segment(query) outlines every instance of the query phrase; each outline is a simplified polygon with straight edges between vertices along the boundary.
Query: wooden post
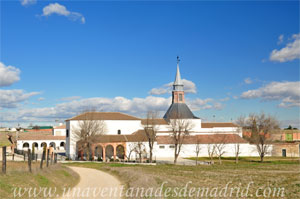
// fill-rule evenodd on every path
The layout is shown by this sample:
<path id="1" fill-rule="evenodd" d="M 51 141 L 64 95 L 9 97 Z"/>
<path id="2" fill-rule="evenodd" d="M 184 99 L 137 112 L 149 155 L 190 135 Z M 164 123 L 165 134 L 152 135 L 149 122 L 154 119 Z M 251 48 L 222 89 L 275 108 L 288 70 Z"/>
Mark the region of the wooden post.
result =
<path id="1" fill-rule="evenodd" d="M 2 173 L 5 174 L 6 172 L 6 146 L 2 147 Z"/>
<path id="2" fill-rule="evenodd" d="M 49 164 L 49 154 L 50 150 L 48 148 L 47 150 L 47 158 L 46 165 L 48 168 Z"/>
<path id="3" fill-rule="evenodd" d="M 31 162 L 32 156 L 31 151 L 32 150 L 28 149 L 28 164 L 29 172 L 32 172 L 31 166 Z"/>
<path id="4" fill-rule="evenodd" d="M 24 161 L 25 163 L 26 155 L 25 157 L 25 152 L 23 150 Z"/>
<path id="5" fill-rule="evenodd" d="M 43 167 L 43 161 L 45 158 L 45 150 L 44 148 L 42 155 L 40 165 L 40 169 L 44 168 Z"/>
<path id="6" fill-rule="evenodd" d="M 50 160 L 50 165 L 53 165 L 53 151 L 51 154 L 51 160 L 50 158 L 51 162 Z"/>
<path id="7" fill-rule="evenodd" d="M 57 161 L 57 153 L 55 153 L 54 156 L 54 162 L 56 165 Z"/>

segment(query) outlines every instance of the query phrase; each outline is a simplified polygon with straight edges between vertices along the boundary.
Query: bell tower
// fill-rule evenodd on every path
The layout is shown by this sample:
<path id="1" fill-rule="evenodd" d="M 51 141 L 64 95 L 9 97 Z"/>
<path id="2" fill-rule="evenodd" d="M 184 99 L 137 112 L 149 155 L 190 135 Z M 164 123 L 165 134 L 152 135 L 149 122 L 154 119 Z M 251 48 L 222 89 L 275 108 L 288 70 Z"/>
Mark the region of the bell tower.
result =
<path id="1" fill-rule="evenodd" d="M 177 70 L 174 83 L 173 83 L 172 100 L 172 104 L 177 103 L 185 103 L 184 92 L 183 88 L 184 86 L 182 82 L 179 68 L 179 64 L 180 60 L 178 55 L 177 57 Z"/>

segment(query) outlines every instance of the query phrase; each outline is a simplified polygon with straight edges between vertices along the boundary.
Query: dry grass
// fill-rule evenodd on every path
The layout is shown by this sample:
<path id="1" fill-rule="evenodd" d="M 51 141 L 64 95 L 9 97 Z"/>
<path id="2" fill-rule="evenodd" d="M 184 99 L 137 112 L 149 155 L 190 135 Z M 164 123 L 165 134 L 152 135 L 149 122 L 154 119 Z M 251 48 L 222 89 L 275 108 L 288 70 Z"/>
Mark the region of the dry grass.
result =
<path id="1" fill-rule="evenodd" d="M 10 145 L 10 143 L 8 139 L 7 138 L 7 133 L 9 132 L 0 132 L 0 147 L 6 146 Z"/>
<path id="2" fill-rule="evenodd" d="M 79 178 L 78 174 L 74 172 L 70 169 L 60 164 L 52 165 L 47 168 L 44 167 L 42 171 L 39 168 L 39 163 L 33 163 L 32 168 L 32 173 L 28 172 L 27 162 L 7 162 L 7 175 L 0 174 L 0 194 L 1 198 L 13 198 L 13 190 L 17 187 L 33 187 L 31 188 L 48 187 L 57 188 L 57 194 L 61 194 L 64 187 L 71 187 L 75 186 L 78 182 Z M 20 198 L 30 198 L 26 194 Z M 44 198 L 40 194 L 38 198 Z"/>
<path id="3" fill-rule="evenodd" d="M 193 182 L 188 187 L 203 188 L 208 186 L 211 190 L 216 187 L 220 189 L 226 186 L 227 183 L 231 182 L 229 187 L 233 188 L 239 185 L 241 189 L 246 189 L 249 182 L 253 182 L 250 187 L 249 192 L 255 195 L 257 189 L 259 194 L 263 194 L 262 192 L 266 187 L 277 188 L 283 188 L 285 189 L 283 198 L 293 199 L 298 197 L 300 193 L 300 167 L 298 163 L 281 163 L 268 161 L 270 162 L 268 163 L 249 162 L 248 164 L 228 164 L 207 166 L 203 165 L 193 166 L 171 165 L 163 165 L 151 166 L 135 165 L 135 166 L 119 164 L 76 163 L 71 166 L 80 166 L 94 168 L 104 170 L 110 172 L 118 177 L 128 188 L 133 187 L 160 187 L 163 182 L 167 182 L 166 187 L 174 188 L 177 187 L 184 187 L 189 181 Z M 248 198 L 260 198 L 254 196 Z M 262 187 L 262 191 L 258 189 Z"/>

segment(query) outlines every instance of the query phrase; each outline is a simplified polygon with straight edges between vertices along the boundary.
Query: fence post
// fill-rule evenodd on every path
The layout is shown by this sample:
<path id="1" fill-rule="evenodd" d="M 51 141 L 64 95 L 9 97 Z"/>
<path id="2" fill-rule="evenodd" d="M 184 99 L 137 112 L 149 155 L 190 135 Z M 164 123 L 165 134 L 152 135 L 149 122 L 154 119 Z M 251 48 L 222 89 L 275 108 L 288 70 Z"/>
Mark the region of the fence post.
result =
<path id="1" fill-rule="evenodd" d="M 6 172 L 6 146 L 2 147 L 2 173 L 5 174 Z"/>
<path id="2" fill-rule="evenodd" d="M 57 161 L 57 153 L 55 153 L 54 156 L 54 162 L 56 165 Z"/>
<path id="3" fill-rule="evenodd" d="M 31 166 L 31 162 L 32 156 L 31 151 L 32 150 L 28 149 L 28 164 L 29 172 L 32 172 Z"/>
<path id="4" fill-rule="evenodd" d="M 25 162 L 26 157 L 25 156 L 25 152 L 23 150 L 24 162 Z"/>
<path id="5" fill-rule="evenodd" d="M 48 148 L 47 150 L 47 158 L 46 165 L 48 168 L 49 164 L 49 154 L 50 150 Z"/>
<path id="6" fill-rule="evenodd" d="M 43 167 L 43 161 L 45 158 L 45 150 L 44 148 L 42 155 L 40 165 L 40 169 L 44 168 Z"/>
<path id="7" fill-rule="evenodd" d="M 50 165 L 53 165 L 53 153 L 52 151 L 50 161 Z"/>

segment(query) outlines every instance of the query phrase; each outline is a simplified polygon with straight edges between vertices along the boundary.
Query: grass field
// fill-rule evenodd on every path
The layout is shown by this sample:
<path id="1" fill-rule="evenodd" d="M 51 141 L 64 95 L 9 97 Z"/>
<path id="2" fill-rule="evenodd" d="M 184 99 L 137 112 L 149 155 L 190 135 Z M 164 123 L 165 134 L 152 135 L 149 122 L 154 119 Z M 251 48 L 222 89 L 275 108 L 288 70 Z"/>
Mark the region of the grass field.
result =
<path id="1" fill-rule="evenodd" d="M 86 167 L 107 171 L 118 177 L 127 187 L 127 189 L 141 187 L 147 188 L 152 187 L 160 187 L 165 182 L 163 190 L 171 189 L 175 194 L 176 187 L 183 188 L 188 184 L 189 191 L 193 186 L 196 190 L 203 190 L 208 187 L 209 191 L 203 193 L 202 198 L 206 196 L 209 198 L 230 198 L 229 195 L 220 197 L 218 192 L 228 184 L 228 190 L 233 190 L 232 198 L 241 198 L 241 196 L 236 194 L 246 193 L 246 189 L 249 184 L 249 193 L 246 198 L 263 198 L 264 194 L 270 198 L 289 198 L 287 199 L 299 198 L 300 192 L 300 168 L 298 160 L 294 160 L 287 158 L 267 158 L 266 163 L 259 163 L 257 159 L 242 158 L 239 165 L 234 164 L 232 159 L 228 158 L 228 160 L 224 160 L 224 164 L 190 166 L 176 165 L 158 165 L 154 166 L 138 165 L 127 165 L 115 163 L 71 163 L 66 165 Z M 167 198 L 174 198 L 170 194 Z M 283 197 L 270 197 L 274 195 Z M 238 187 L 241 190 L 238 192 Z M 201 197 L 202 192 L 199 193 Z M 187 196 L 184 198 L 190 198 Z"/>
<path id="2" fill-rule="evenodd" d="M 32 168 L 33 173 L 29 173 L 27 169 L 27 162 L 7 162 L 7 175 L 0 174 L 0 198 L 14 198 L 14 189 L 16 188 L 16 193 L 19 193 L 19 187 L 23 188 L 20 193 L 25 193 L 20 197 L 15 197 L 15 198 L 34 198 L 33 195 L 30 197 L 28 196 L 29 189 L 26 193 L 24 188 L 37 188 L 37 194 L 41 189 L 39 188 L 52 188 L 53 194 L 56 187 L 56 190 L 55 194 L 61 194 L 64 187 L 72 187 L 77 184 L 79 180 L 79 176 L 70 169 L 60 164 L 52 165 L 49 167 L 42 170 L 39 169 L 39 162 L 33 163 Z M 36 198 L 45 198 L 42 191 Z"/>
<path id="3" fill-rule="evenodd" d="M 7 138 L 7 132 L 0 132 L 0 147 L 6 146 L 10 145 L 10 143 Z"/>

